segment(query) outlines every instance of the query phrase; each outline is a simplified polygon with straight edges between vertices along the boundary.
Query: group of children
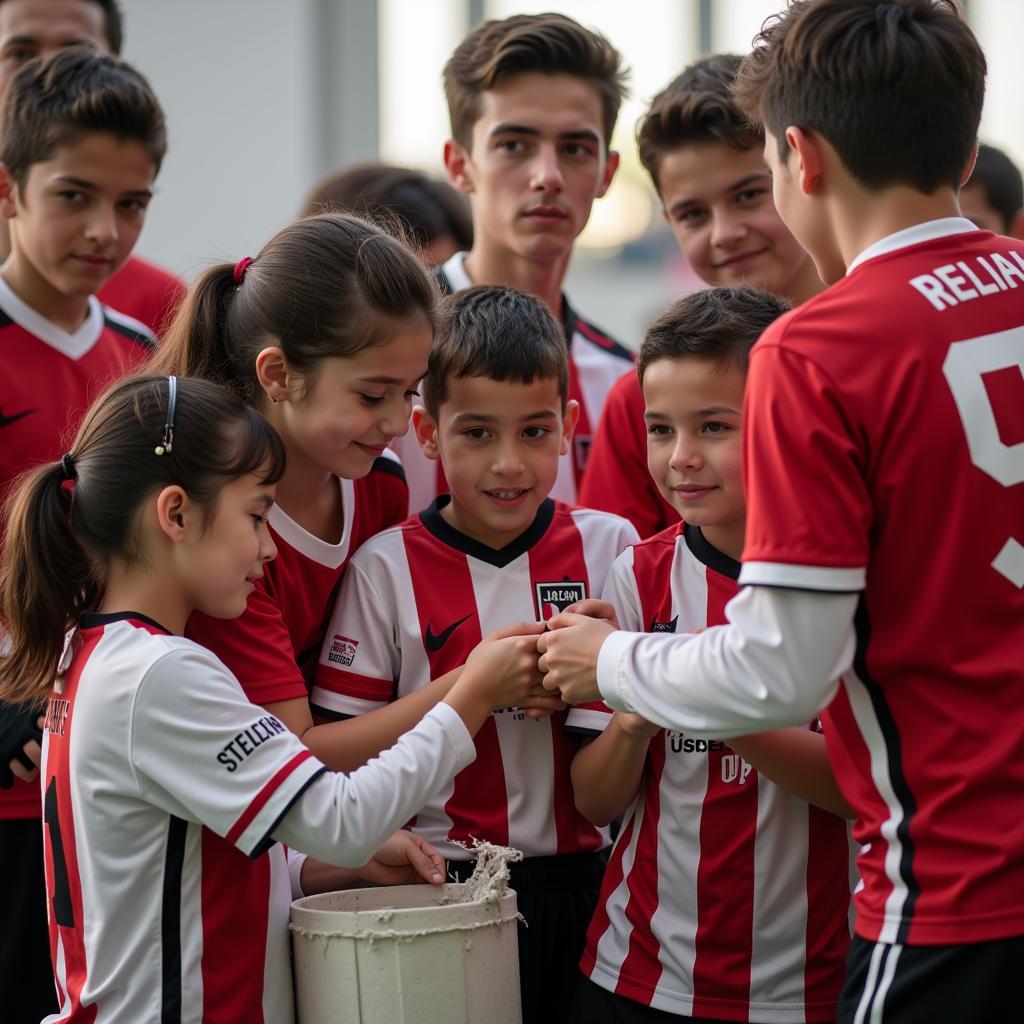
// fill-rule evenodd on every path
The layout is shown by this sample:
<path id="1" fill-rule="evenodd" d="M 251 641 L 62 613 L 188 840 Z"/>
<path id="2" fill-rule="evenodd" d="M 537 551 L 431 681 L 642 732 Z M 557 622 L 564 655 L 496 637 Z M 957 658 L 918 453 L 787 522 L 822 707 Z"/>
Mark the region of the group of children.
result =
<path id="1" fill-rule="evenodd" d="M 676 239 L 709 289 L 677 301 L 648 328 L 638 358 L 573 311 L 561 290 L 573 243 L 617 169 L 609 141 L 625 86 L 621 59 L 609 41 L 558 14 L 484 22 L 459 45 L 443 72 L 453 129 L 444 164 L 473 209 L 473 245 L 432 271 L 402 239 L 349 212 L 316 213 L 283 228 L 253 257 L 211 266 L 165 322 L 168 289 L 145 323 L 112 311 L 94 295 L 130 257 L 165 149 L 163 115 L 144 78 L 119 60 L 117 5 L 90 0 L 48 0 L 47 47 L 6 85 L 0 122 L 0 212 L 10 227 L 10 255 L 0 271 L 0 486 L 7 495 L 0 576 L 2 764 L 21 802 L 0 824 L 5 919 L 0 928 L 5 1020 L 291 1021 L 287 917 L 291 896 L 351 886 L 468 877 L 474 839 L 515 847 L 523 1022 L 758 1021 L 997 1020 L 1019 980 L 1006 968 L 1024 941 L 1019 793 L 1021 598 L 1019 430 L 1011 414 L 1024 360 L 1024 250 L 958 217 L 957 190 L 970 168 L 983 90 L 984 57 L 953 7 L 924 0 L 815 0 L 789 8 L 749 57 L 711 56 L 688 68 L 654 99 L 637 132 L 640 153 Z M 856 818 L 863 884 L 851 954 L 849 818 Z M 949 610 L 969 590 L 989 622 L 981 648 Z M 975 204 L 1016 224 L 1014 185 L 1004 183 Z M 31 37 L 32 0 L 3 0 L 0 24 L 23 11 L 20 39 Z M 981 709 L 950 717 L 957 688 L 984 688 Z M 942 691 L 922 733 L 907 716 L 927 703 L 925 679 Z M 907 106 L 897 138 L 877 131 L 896 97 Z M 940 449 L 927 450 L 914 419 L 925 405 Z M 947 551 L 960 544 L 986 561 L 980 575 Z M 937 522 L 980 538 L 926 537 Z M 953 481 L 939 506 L 934 477 Z"/>

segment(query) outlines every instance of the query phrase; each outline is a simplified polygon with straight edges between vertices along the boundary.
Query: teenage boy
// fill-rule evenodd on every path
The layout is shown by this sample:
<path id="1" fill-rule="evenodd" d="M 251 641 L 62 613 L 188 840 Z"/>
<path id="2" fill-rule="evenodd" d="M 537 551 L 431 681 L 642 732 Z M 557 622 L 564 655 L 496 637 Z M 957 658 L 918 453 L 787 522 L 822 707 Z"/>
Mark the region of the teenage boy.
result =
<path id="1" fill-rule="evenodd" d="M 0 0 L 0 96 L 15 73 L 27 62 L 38 57 L 47 57 L 67 48 L 82 47 L 98 53 L 120 56 L 123 37 L 122 17 L 117 0 Z M 177 276 L 133 254 L 104 284 L 97 294 L 103 304 L 138 320 L 159 336 L 184 297 L 185 285 Z M 10 250 L 6 227 L 0 224 L 0 258 L 7 258 Z"/>
<path id="2" fill-rule="evenodd" d="M 957 190 L 970 171 L 984 92 L 985 59 L 955 4 L 916 0 L 815 0 L 793 6 L 766 27 L 737 79 L 737 102 L 763 122 L 777 208 L 832 287 L 771 326 L 752 353 L 745 408 L 744 469 L 748 516 L 740 592 L 728 608 L 730 624 L 690 638 L 611 633 L 605 623 L 565 616 L 539 640 L 547 683 L 572 701 L 595 698 L 594 669 L 608 704 L 696 735 L 722 737 L 807 720 L 822 709 L 838 784 L 859 816 L 853 833 L 860 844 L 856 928 L 839 1015 L 841 1021 L 1005 1020 L 1024 1002 L 1024 771 L 1024 470 L 1020 395 L 1024 348 L 1024 244 L 982 231 L 958 215 Z"/>
<path id="3" fill-rule="evenodd" d="M 93 294 L 127 258 L 141 229 L 165 147 L 164 115 L 145 80 L 127 65 L 81 48 L 28 64 L 8 84 L 0 113 L 0 212 L 10 229 L 11 253 L 0 269 L 0 497 L 22 469 L 60 457 L 64 441 L 93 398 L 112 378 L 133 368 L 149 356 L 155 339 L 139 322 L 103 307 Z M 20 780 L 2 793 L 0 808 L 0 963 L 0 1007 L 15 1020 L 37 1020 L 54 1002 L 45 914 L 39 786 Z M 21 780 L 29 779 L 21 738 L 4 729 L 10 748 L 0 753 L 0 765 L 12 767 Z M 0 772 L 0 782 L 11 783 L 10 772 Z"/>
<path id="4" fill-rule="evenodd" d="M 730 91 L 742 58 L 734 55 L 713 55 L 688 67 L 655 97 L 637 129 L 639 155 L 661 202 L 663 216 L 696 274 L 710 286 L 752 285 L 800 304 L 824 288 L 812 261 L 779 218 L 772 198 L 770 173 L 763 156 L 763 131 L 752 125 L 733 102 Z M 644 538 L 677 521 L 676 513 L 659 493 L 647 470 L 643 399 L 635 373 L 628 373 L 610 391 L 581 486 L 580 503 L 628 517 Z"/>
<path id="5" fill-rule="evenodd" d="M 970 178 L 960 191 L 959 204 L 962 214 L 979 228 L 1015 238 L 1024 238 L 1024 182 L 1020 171 L 1005 153 L 995 147 L 981 143 L 978 148 L 978 155 Z"/>
<path id="6" fill-rule="evenodd" d="M 632 365 L 632 353 L 577 314 L 561 291 L 575 239 L 587 224 L 593 201 L 606 193 L 618 165 L 618 154 L 608 148 L 625 88 L 621 56 L 607 40 L 561 14 L 520 15 L 479 25 L 460 43 L 445 66 L 443 79 L 453 134 L 445 145 L 444 159 L 451 184 L 469 196 L 473 221 L 473 245 L 469 252 L 455 254 L 437 274 L 443 291 L 454 292 L 474 284 L 499 284 L 514 287 L 542 298 L 562 324 L 569 361 L 569 396 L 580 408 L 573 441 L 562 458 L 552 495 L 575 504 L 579 481 L 609 388 Z M 446 488 L 438 464 L 425 461 L 410 434 L 396 446 L 404 462 L 410 489 L 410 508 L 421 509 Z"/>
<path id="7" fill-rule="evenodd" d="M 638 537 L 628 522 L 606 513 L 573 508 L 549 497 L 580 411 L 569 395 L 565 344 L 560 325 L 539 299 L 510 288 L 478 285 L 454 296 L 436 340 L 422 385 L 424 407 L 414 411 L 414 427 L 427 458 L 441 462 L 451 491 L 415 517 L 367 542 L 349 564 L 322 653 L 311 703 L 324 716 L 352 716 L 379 708 L 463 664 L 473 647 L 490 631 L 524 621 L 542 621 L 561 608 L 601 592 L 611 561 Z M 476 764 L 419 813 L 412 828 L 446 854 L 457 877 L 467 878 L 473 867 L 467 845 L 475 838 L 518 848 L 526 858 L 512 867 L 512 881 L 529 928 L 520 928 L 520 971 L 524 1021 L 564 1023 L 579 975 L 577 965 L 600 882 L 608 833 L 589 824 L 573 805 L 569 768 L 578 743 L 563 732 L 566 711 L 535 721 L 512 707 L 498 712 L 478 735 Z"/>
<path id="8" fill-rule="evenodd" d="M 581 965 L 584 973 L 571 1019 L 588 1024 L 689 1019 L 808 1023 L 834 1020 L 849 941 L 848 843 L 845 821 L 787 793 L 757 770 L 759 740 L 797 742 L 788 774 L 806 785 L 800 796 L 839 803 L 821 735 L 791 729 L 726 745 L 651 726 L 643 718 L 597 706 L 571 710 L 566 728 L 595 738 L 578 753 L 571 767 L 576 805 L 596 825 L 626 812 L 612 853 Z M 722 288 L 701 292 L 677 302 L 648 329 L 637 365 L 647 412 L 649 473 L 682 521 L 629 549 L 613 563 L 604 592 L 621 629 L 685 634 L 724 622 L 723 607 L 736 594 L 746 517 L 741 475 L 741 416 L 748 352 L 762 331 L 790 307 L 768 292 Z"/>

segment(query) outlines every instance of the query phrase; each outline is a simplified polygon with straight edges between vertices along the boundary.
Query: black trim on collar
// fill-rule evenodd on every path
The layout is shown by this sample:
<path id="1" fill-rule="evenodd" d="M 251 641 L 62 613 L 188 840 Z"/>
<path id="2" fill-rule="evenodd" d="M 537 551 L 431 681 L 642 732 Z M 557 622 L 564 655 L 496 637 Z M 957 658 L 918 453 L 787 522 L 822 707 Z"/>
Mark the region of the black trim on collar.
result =
<path id="1" fill-rule="evenodd" d="M 419 517 L 425 528 L 444 544 L 467 555 L 502 569 L 530 549 L 545 535 L 553 519 L 555 504 L 551 498 L 544 499 L 538 509 L 533 523 L 513 541 L 501 549 L 491 548 L 457 530 L 444 520 L 440 512 L 451 500 L 449 494 L 439 496 L 428 508 L 419 513 Z"/>
<path id="2" fill-rule="evenodd" d="M 686 544 L 693 555 L 706 566 L 719 573 L 733 580 L 738 580 L 741 567 L 741 563 L 722 552 L 707 541 L 700 528 L 689 523 L 685 523 L 683 531 Z"/>
<path id="3" fill-rule="evenodd" d="M 105 307 L 103 313 L 104 325 L 117 333 L 147 349 L 152 350 L 156 349 L 156 339 L 151 335 L 138 330 L 108 315 Z"/>
<path id="4" fill-rule="evenodd" d="M 111 613 L 83 613 L 79 618 L 79 628 L 89 628 L 106 625 L 118 621 L 133 620 L 145 623 L 171 636 L 173 632 L 153 619 L 141 613 L 126 611 Z"/>
<path id="5" fill-rule="evenodd" d="M 371 466 L 371 472 L 382 472 L 395 476 L 404 483 L 406 482 L 406 475 L 403 467 L 401 463 L 392 458 L 383 456 L 375 458 Z"/>

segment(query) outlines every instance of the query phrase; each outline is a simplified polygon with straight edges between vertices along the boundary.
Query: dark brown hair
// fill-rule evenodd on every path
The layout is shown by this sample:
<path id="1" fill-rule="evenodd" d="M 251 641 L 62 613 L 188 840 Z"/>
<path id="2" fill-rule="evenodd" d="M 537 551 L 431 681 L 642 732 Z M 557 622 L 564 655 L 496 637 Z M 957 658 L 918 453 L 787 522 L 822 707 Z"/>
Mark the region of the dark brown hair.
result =
<path id="1" fill-rule="evenodd" d="M 135 140 L 145 148 L 158 172 L 166 151 L 166 132 L 163 112 L 146 79 L 127 64 L 113 57 L 100 55 L 87 50 L 72 48 L 46 59 L 36 58 L 20 69 L 8 85 L 0 109 L 0 158 L 14 181 L 23 187 L 30 167 L 51 157 L 59 147 L 77 142 L 88 133 L 109 133 L 121 140 Z"/>
<path id="2" fill-rule="evenodd" d="M 557 379 L 563 406 L 568 397 L 568 363 L 564 333 L 545 303 L 536 297 L 506 286 L 480 285 L 463 290 L 445 300 L 442 318 L 420 388 L 424 406 L 435 419 L 447 395 L 447 383 L 451 378 L 484 377 L 497 381 L 510 381 L 528 384 L 537 379 Z"/>
<path id="3" fill-rule="evenodd" d="M 139 560 L 137 516 L 140 504 L 157 489 L 177 484 L 211 516 L 221 486 L 248 473 L 260 473 L 265 482 L 274 483 L 284 474 L 285 458 L 282 442 L 267 422 L 234 394 L 205 380 L 178 379 L 172 450 L 158 457 L 154 450 L 162 442 L 169 398 L 167 377 L 141 376 L 122 379 L 105 392 L 87 412 L 71 448 L 75 481 L 69 485 L 62 461 L 41 465 L 22 475 L 4 507 L 7 530 L 0 567 L 0 617 L 8 631 L 12 648 L 0 661 L 0 699 L 17 702 L 42 699 L 52 686 L 66 633 L 74 627 L 80 615 L 98 606 L 110 560 L 116 556 L 135 564 Z"/>
<path id="4" fill-rule="evenodd" d="M 115 55 L 120 55 L 123 43 L 123 23 L 122 14 L 117 0 L 82 0 L 94 4 L 100 8 L 104 19 L 104 31 L 109 51 Z"/>
<path id="5" fill-rule="evenodd" d="M 1002 150 L 987 144 L 980 144 L 977 159 L 968 185 L 980 187 L 988 205 L 1000 215 L 1004 232 L 1012 229 L 1014 219 L 1024 206 L 1024 181 L 1020 171 L 1013 162 Z"/>
<path id="6" fill-rule="evenodd" d="M 659 163 L 666 154 L 684 145 L 717 142 L 741 152 L 763 143 L 763 132 L 751 125 L 732 99 L 731 88 L 742 59 L 739 55 L 720 54 L 707 57 L 689 66 L 654 97 L 649 108 L 637 124 L 636 136 L 640 160 L 650 176 L 659 193 Z"/>
<path id="7" fill-rule="evenodd" d="M 818 133 L 833 146 L 849 173 L 862 187 L 872 190 L 902 184 L 929 195 L 941 186 L 958 188 L 976 139 L 984 95 L 986 63 L 980 46 L 952 0 L 800 0 L 766 23 L 739 71 L 733 92 L 739 107 L 776 137 L 781 159 L 787 158 L 786 128 L 792 125 Z"/>
<path id="8" fill-rule="evenodd" d="M 414 169 L 375 162 L 366 162 L 331 172 L 312 188 L 302 211 L 303 216 L 326 212 L 347 212 L 375 221 L 397 217 L 406 236 L 415 247 L 426 248 L 445 235 L 451 235 L 460 251 L 472 248 L 472 221 L 468 200 L 446 182 L 434 179 Z"/>
<path id="9" fill-rule="evenodd" d="M 639 353 L 637 369 L 641 384 L 648 365 L 659 359 L 699 358 L 711 361 L 721 368 L 731 365 L 738 366 L 745 374 L 750 349 L 767 327 L 792 307 L 788 301 L 771 293 L 751 288 L 712 288 L 691 294 L 676 302 L 652 323 L 647 331 Z"/>
<path id="10" fill-rule="evenodd" d="M 501 80 L 521 73 L 566 74 L 586 80 L 598 91 L 602 102 L 605 147 L 609 146 L 620 106 L 626 92 L 626 72 L 620 54 L 605 37 L 560 14 L 548 13 L 535 15 L 517 15 L 501 20 L 485 21 L 470 32 L 457 47 L 444 67 L 443 78 L 453 138 L 469 150 L 473 126 L 479 116 L 481 93 L 494 88 Z"/>
<path id="11" fill-rule="evenodd" d="M 210 268 L 194 283 L 150 364 L 151 372 L 208 378 L 227 385 L 249 403 L 258 406 L 263 399 L 255 372 L 255 358 L 265 346 L 280 346 L 290 367 L 310 384 L 323 358 L 350 356 L 367 347 L 385 342 L 397 327 L 419 318 L 434 328 L 438 295 L 432 276 L 406 245 L 372 224 L 354 216 L 334 213 L 314 216 L 292 223 L 275 234 L 246 269 L 241 284 L 235 282 L 235 263 L 220 263 Z"/>

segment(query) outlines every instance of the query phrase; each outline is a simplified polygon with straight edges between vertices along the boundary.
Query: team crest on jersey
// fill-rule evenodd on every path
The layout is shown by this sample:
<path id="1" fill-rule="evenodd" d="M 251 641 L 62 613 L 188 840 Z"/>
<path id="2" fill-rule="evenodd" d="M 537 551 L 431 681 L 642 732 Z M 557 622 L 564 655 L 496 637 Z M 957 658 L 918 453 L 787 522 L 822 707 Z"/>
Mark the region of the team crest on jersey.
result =
<path id="1" fill-rule="evenodd" d="M 575 603 L 585 600 L 587 596 L 585 583 L 580 581 L 570 581 L 567 576 L 560 582 L 551 582 L 537 583 L 535 589 L 536 598 L 539 620 L 543 621 L 559 613 Z"/>
<path id="2" fill-rule="evenodd" d="M 358 645 L 358 641 L 336 634 L 333 639 L 328 654 L 328 662 L 344 666 L 352 666 Z"/>
<path id="3" fill-rule="evenodd" d="M 587 463 L 591 449 L 593 438 L 589 435 L 581 435 L 577 434 L 574 438 L 575 469 L 577 473 L 582 473 Z"/>

